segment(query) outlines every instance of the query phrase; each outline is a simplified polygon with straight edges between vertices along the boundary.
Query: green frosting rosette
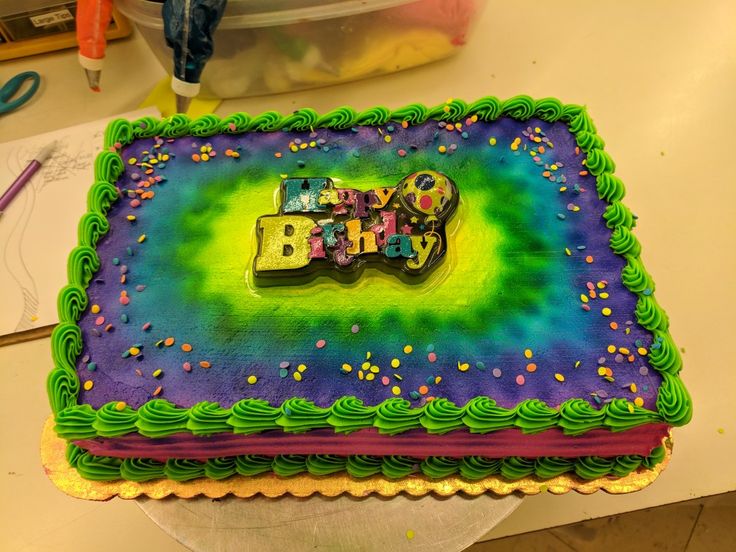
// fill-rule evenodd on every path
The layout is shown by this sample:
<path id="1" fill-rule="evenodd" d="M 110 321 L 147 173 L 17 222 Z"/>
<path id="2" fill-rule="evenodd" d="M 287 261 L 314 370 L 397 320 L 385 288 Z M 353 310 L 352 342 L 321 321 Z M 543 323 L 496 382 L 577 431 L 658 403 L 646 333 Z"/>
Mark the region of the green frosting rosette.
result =
<path id="1" fill-rule="evenodd" d="M 199 435 L 208 436 L 216 433 L 229 432 L 233 429 L 228 423 L 230 415 L 229 411 L 220 407 L 219 403 L 205 401 L 197 404 L 189 409 L 189 416 L 185 427 L 195 435 Z"/>
<path id="2" fill-rule="evenodd" d="M 610 203 L 621 200 L 625 194 L 625 188 L 620 178 L 610 173 L 604 173 L 596 177 L 596 184 L 597 192 L 600 199 L 604 199 Z"/>
<path id="3" fill-rule="evenodd" d="M 662 372 L 662 382 L 660 386 L 656 403 L 658 410 L 666 422 L 674 426 L 681 426 L 686 424 L 691 420 L 692 414 L 692 402 L 689 394 L 679 378 L 667 372 Z"/>
<path id="4" fill-rule="evenodd" d="M 187 459 L 170 459 L 165 462 L 164 471 L 167 478 L 181 482 L 199 478 L 204 476 L 205 472 L 205 462 Z"/>
<path id="5" fill-rule="evenodd" d="M 420 468 L 424 475 L 431 478 L 443 478 L 454 474 L 459 470 L 460 464 L 460 459 L 441 456 L 431 456 L 423 460 L 420 466 Z"/>
<path id="6" fill-rule="evenodd" d="M 57 412 L 55 416 L 55 432 L 61 438 L 67 440 L 73 440 L 88 439 L 96 437 L 96 431 L 93 427 L 96 415 L 94 409 L 89 405 L 73 405 Z"/>
<path id="7" fill-rule="evenodd" d="M 234 457 L 220 457 L 209 459 L 206 463 L 204 469 L 204 475 L 209 478 L 217 480 L 225 479 L 235 474 L 236 472 L 236 462 Z"/>
<path id="8" fill-rule="evenodd" d="M 230 416 L 226 422 L 232 427 L 234 433 L 243 434 L 251 434 L 273 429 L 278 429 L 280 426 L 275 422 L 281 415 L 281 409 L 270 406 L 267 401 L 258 399 L 244 399 L 234 404 L 230 410 Z"/>
<path id="9" fill-rule="evenodd" d="M 612 466 L 611 473 L 617 477 L 624 477 L 639 468 L 642 463 L 643 459 L 641 456 L 635 455 L 623 455 L 615 458 Z"/>
<path id="10" fill-rule="evenodd" d="M 344 106 L 335 109 L 318 118 L 317 122 L 317 126 L 322 128 L 345 129 L 352 127 L 357 117 L 356 111 L 350 107 Z"/>
<path id="11" fill-rule="evenodd" d="M 605 423 L 613 431 L 625 431 L 644 424 L 658 422 L 660 417 L 657 414 L 642 407 L 637 406 L 628 400 L 621 398 L 615 398 L 607 405 Z"/>
<path id="12" fill-rule="evenodd" d="M 631 291 L 635 293 L 642 293 L 649 289 L 649 293 L 654 292 L 654 283 L 650 276 L 644 268 L 640 258 L 629 255 L 626 255 L 627 264 L 622 270 L 622 283 Z"/>
<path id="13" fill-rule="evenodd" d="M 58 296 L 57 303 L 57 307 L 60 321 L 72 323 L 78 321 L 88 304 L 88 299 L 84 290 L 78 286 L 70 284 L 62 288 Z"/>
<path id="14" fill-rule="evenodd" d="M 160 119 L 149 116 L 144 116 L 132 122 L 132 127 L 133 137 L 137 139 L 142 138 L 151 138 L 160 134 L 163 126 Z M 122 145 L 126 145 L 128 143 L 121 140 L 116 141 Z"/>
<path id="15" fill-rule="evenodd" d="M 347 458 L 342 456 L 319 454 L 308 455 L 306 462 L 306 468 L 311 475 L 324 476 L 346 470 Z"/>
<path id="16" fill-rule="evenodd" d="M 220 120 L 215 114 L 206 114 L 192 121 L 189 128 L 189 132 L 192 136 L 201 137 L 207 137 L 212 136 L 218 133 L 220 128 Z"/>
<path id="17" fill-rule="evenodd" d="M 679 351 L 669 335 L 666 331 L 654 331 L 655 343 L 650 347 L 649 354 L 649 360 L 651 365 L 661 372 L 665 372 L 674 375 L 678 374 L 682 367 L 682 359 Z M 659 324 L 660 330 L 665 329 L 666 325 Z"/>
<path id="18" fill-rule="evenodd" d="M 98 411 L 92 425 L 98 436 L 103 437 L 115 437 L 136 432 L 137 430 L 136 422 L 138 417 L 137 412 L 122 402 L 109 402 L 101 407 Z"/>
<path id="19" fill-rule="evenodd" d="M 390 120 L 391 114 L 390 110 L 381 106 L 377 106 L 365 110 L 356 117 L 355 123 L 359 125 L 376 126 L 381 126 L 385 124 Z"/>
<path id="20" fill-rule="evenodd" d="M 281 127 L 282 118 L 278 112 L 272 111 L 267 111 L 253 118 L 250 122 L 248 130 L 252 131 L 269 132 L 277 130 Z"/>
<path id="21" fill-rule="evenodd" d="M 337 399 L 330 408 L 330 414 L 326 421 L 339 433 L 349 433 L 363 428 L 372 427 L 375 416 L 376 406 L 365 406 L 361 400 L 353 396 L 345 396 Z"/>
<path id="22" fill-rule="evenodd" d="M 103 139 L 104 149 L 108 150 L 112 148 L 117 144 L 128 144 L 132 141 L 134 134 L 132 125 L 128 120 L 118 118 L 109 122 L 106 128 Z"/>
<path id="23" fill-rule="evenodd" d="M 86 288 L 91 280 L 94 274 L 100 268 L 100 260 L 95 250 L 89 246 L 77 246 L 71 252 L 68 259 L 67 269 L 68 279 L 70 283 L 81 287 Z"/>
<path id="24" fill-rule="evenodd" d="M 483 479 L 500 471 L 502 462 L 501 459 L 494 459 L 481 456 L 467 456 L 462 458 L 459 467 L 460 475 L 466 479 L 475 480 Z"/>
<path id="25" fill-rule="evenodd" d="M 548 406 L 542 401 L 538 399 L 528 399 L 519 404 L 516 410 L 517 414 L 515 425 L 521 429 L 524 434 L 537 433 L 556 426 L 559 416 L 559 412 Z"/>
<path id="26" fill-rule="evenodd" d="M 249 127 L 251 120 L 250 116 L 247 113 L 239 112 L 231 115 L 225 118 L 220 121 L 220 130 L 219 132 L 227 134 L 239 134 L 244 132 Z"/>
<path id="27" fill-rule="evenodd" d="M 110 227 L 109 223 L 106 217 L 96 212 L 88 212 L 81 217 L 78 226 L 78 240 L 80 245 L 93 247 L 97 244 L 98 240 L 108 232 Z"/>
<path id="28" fill-rule="evenodd" d="M 469 112 L 478 116 L 479 119 L 487 122 L 496 120 L 498 118 L 501 109 L 500 102 L 496 97 L 489 96 L 480 99 L 469 105 Z"/>
<path id="29" fill-rule="evenodd" d="M 518 95 L 502 102 L 501 105 L 501 114 L 508 116 L 514 119 L 525 121 L 533 116 L 535 109 L 535 102 L 531 97 L 524 95 Z"/>
<path id="30" fill-rule="evenodd" d="M 415 458 L 407 456 L 394 455 L 383 457 L 383 463 L 381 471 L 384 476 L 390 479 L 397 479 L 405 477 L 412 473 L 416 472 L 419 468 L 419 461 Z"/>
<path id="31" fill-rule="evenodd" d="M 443 434 L 463 426 L 464 409 L 458 407 L 452 402 L 445 398 L 437 398 L 427 403 L 424 407 L 424 412 L 420 419 L 421 425 L 427 429 L 428 433 L 437 434 Z"/>
<path id="32" fill-rule="evenodd" d="M 314 128 L 318 118 L 318 115 L 315 110 L 309 108 L 305 108 L 296 111 L 282 119 L 281 124 L 283 129 L 289 131 L 305 131 Z"/>
<path id="33" fill-rule="evenodd" d="M 494 400 L 485 396 L 479 396 L 470 400 L 465 406 L 465 413 L 463 419 L 463 423 L 469 428 L 471 433 L 485 433 L 514 427 L 514 423 L 516 419 L 516 409 L 508 409 L 498 406 Z"/>
<path id="34" fill-rule="evenodd" d="M 85 479 L 96 481 L 108 481 L 120 479 L 120 466 L 124 460 L 118 458 L 97 456 L 93 455 L 88 452 L 84 452 L 77 457 L 75 467 L 80 475 Z"/>
<path id="35" fill-rule="evenodd" d="M 161 129 L 161 136 L 168 138 L 178 138 L 184 136 L 189 132 L 191 121 L 187 115 L 177 113 L 169 117 L 164 120 L 164 125 Z"/>
<path id="36" fill-rule="evenodd" d="M 592 429 L 600 428 L 605 426 L 605 416 L 606 414 L 604 409 L 599 410 L 594 408 L 588 401 L 580 398 L 574 398 L 568 400 L 561 404 L 559 409 L 560 419 L 558 424 L 566 435 L 580 435 Z"/>
<path id="37" fill-rule="evenodd" d="M 392 435 L 404 432 L 413 429 L 421 427 L 420 419 L 423 413 L 423 409 L 412 409 L 410 401 L 398 397 L 385 400 L 377 407 L 375 420 L 373 425 L 379 429 L 379 433 L 384 434 Z"/>
<path id="38" fill-rule="evenodd" d="M 535 472 L 535 460 L 533 459 L 513 456 L 502 459 L 502 463 L 500 472 L 503 477 L 510 480 L 517 480 L 528 476 Z"/>
<path id="39" fill-rule="evenodd" d="M 173 404 L 164 399 L 154 399 L 141 406 L 138 410 L 138 417 L 136 424 L 139 433 L 144 436 L 153 438 L 164 437 L 187 429 L 188 411 L 177 407 Z"/>
<path id="40" fill-rule="evenodd" d="M 380 456 L 356 455 L 352 455 L 347 458 L 346 467 L 347 472 L 353 477 L 360 478 L 368 477 L 382 472 L 383 460 Z"/>
<path id="41" fill-rule="evenodd" d="M 330 414 L 330 409 L 316 406 L 313 402 L 300 398 L 293 398 L 285 400 L 281 407 L 281 415 L 277 418 L 276 423 L 286 431 L 292 433 L 299 433 L 323 427 L 330 427 L 327 419 Z"/>
<path id="42" fill-rule="evenodd" d="M 542 479 L 550 479 L 574 470 L 575 466 L 575 461 L 571 459 L 558 457 L 542 457 L 536 459 L 535 462 L 534 472 L 536 476 Z"/>
<path id="43" fill-rule="evenodd" d="M 588 457 L 582 457 L 578 458 L 575 464 L 575 472 L 580 478 L 588 480 L 596 479 L 607 475 L 612 472 L 614 464 L 613 460 L 596 456 L 590 456 Z"/>
<path id="44" fill-rule="evenodd" d="M 306 455 L 280 455 L 273 458 L 272 469 L 275 474 L 281 477 L 289 477 L 306 471 Z"/>
<path id="45" fill-rule="evenodd" d="M 118 192 L 114 185 L 109 182 L 95 182 L 87 194 L 87 207 L 89 212 L 104 215 L 107 213 L 110 207 L 118 198 Z"/>
<path id="46" fill-rule="evenodd" d="M 165 477 L 165 464 L 151 459 L 137 458 L 125 458 L 120 467 L 120 475 L 122 479 L 138 482 L 143 482 L 158 479 Z"/>
<path id="47" fill-rule="evenodd" d="M 537 101 L 535 107 L 535 115 L 540 119 L 548 123 L 552 123 L 560 119 L 563 114 L 563 105 L 557 98 L 544 98 Z"/>
<path id="48" fill-rule="evenodd" d="M 391 115 L 392 120 L 399 122 L 406 122 L 411 125 L 417 125 L 423 123 L 428 118 L 428 111 L 426 107 L 420 104 L 414 103 L 393 111 Z"/>
<path id="49" fill-rule="evenodd" d="M 259 455 L 241 455 L 236 457 L 235 458 L 235 467 L 238 474 L 245 476 L 253 476 L 262 473 L 272 471 L 273 458 Z"/>

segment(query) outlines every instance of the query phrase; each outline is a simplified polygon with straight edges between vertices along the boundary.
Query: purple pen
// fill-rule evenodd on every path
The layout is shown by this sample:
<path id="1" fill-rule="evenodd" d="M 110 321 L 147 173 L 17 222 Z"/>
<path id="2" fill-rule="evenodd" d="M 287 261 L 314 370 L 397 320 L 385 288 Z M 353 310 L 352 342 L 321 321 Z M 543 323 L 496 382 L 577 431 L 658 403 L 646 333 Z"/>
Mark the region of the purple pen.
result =
<path id="1" fill-rule="evenodd" d="M 24 170 L 20 174 L 5 192 L 0 197 L 0 216 L 14 198 L 31 179 L 36 172 L 40 169 L 42 165 L 51 155 L 57 143 L 54 141 L 42 148 L 39 152 Z"/>

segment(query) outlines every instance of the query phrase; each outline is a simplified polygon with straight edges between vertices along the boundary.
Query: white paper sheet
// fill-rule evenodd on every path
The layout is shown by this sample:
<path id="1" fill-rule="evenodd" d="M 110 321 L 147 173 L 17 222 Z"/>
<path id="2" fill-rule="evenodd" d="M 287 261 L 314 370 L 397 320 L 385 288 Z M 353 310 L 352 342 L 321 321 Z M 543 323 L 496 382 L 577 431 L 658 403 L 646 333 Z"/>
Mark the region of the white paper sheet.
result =
<path id="1" fill-rule="evenodd" d="M 57 145 L 52 156 L 32 178 L 6 209 L 0 219 L 0 336 L 58 323 L 56 301 L 58 292 L 67 282 L 66 260 L 69 253 L 77 244 L 77 225 L 86 208 L 86 195 L 93 182 L 95 157 L 102 148 L 104 131 L 108 122 L 116 117 L 104 119 L 15 141 L 0 143 L 0 191 L 6 190 L 42 147 L 55 140 Z M 146 115 L 159 116 L 158 110 L 152 107 L 118 115 L 129 120 Z"/>

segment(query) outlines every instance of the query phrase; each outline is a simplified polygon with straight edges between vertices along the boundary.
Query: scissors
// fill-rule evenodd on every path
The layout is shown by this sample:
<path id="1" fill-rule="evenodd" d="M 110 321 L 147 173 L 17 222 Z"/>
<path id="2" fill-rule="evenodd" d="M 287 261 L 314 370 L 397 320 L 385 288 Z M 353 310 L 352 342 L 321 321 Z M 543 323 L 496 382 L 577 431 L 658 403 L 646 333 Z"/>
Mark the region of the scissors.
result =
<path id="1" fill-rule="evenodd" d="M 37 91 L 40 83 L 40 75 L 34 71 L 25 71 L 13 77 L 0 87 L 0 115 L 10 112 L 26 103 Z M 16 97 L 20 89 L 24 86 L 27 81 L 31 82 L 30 87 L 21 95 Z"/>

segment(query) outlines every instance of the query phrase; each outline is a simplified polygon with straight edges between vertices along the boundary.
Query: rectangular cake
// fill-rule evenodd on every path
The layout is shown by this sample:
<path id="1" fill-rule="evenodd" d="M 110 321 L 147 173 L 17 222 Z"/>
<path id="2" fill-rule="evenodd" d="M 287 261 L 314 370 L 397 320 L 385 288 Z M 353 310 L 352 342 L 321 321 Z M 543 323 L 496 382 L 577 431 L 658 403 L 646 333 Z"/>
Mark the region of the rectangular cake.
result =
<path id="1" fill-rule="evenodd" d="M 632 230 L 637 218 L 621 202 L 625 190 L 584 107 L 520 96 L 502 102 L 490 96 L 469 104 L 455 99 L 430 109 L 416 103 L 394 111 L 380 106 L 359 112 L 345 106 L 322 116 L 307 108 L 285 116 L 272 112 L 252 116 L 116 120 L 109 125 L 75 248 L 68 259 L 69 283 L 58 296 L 60 322 L 52 336 L 54 367 L 47 382 L 57 435 L 67 442 L 67 460 L 84 478 L 96 480 L 218 479 L 272 472 L 281 478 L 303 473 L 322 476 L 343 472 L 354 478 L 385 477 L 548 479 L 570 471 L 581 481 L 649 469 L 664 458 L 663 440 L 671 427 L 689 422 L 692 403 L 678 375 L 682 364 Z"/>

